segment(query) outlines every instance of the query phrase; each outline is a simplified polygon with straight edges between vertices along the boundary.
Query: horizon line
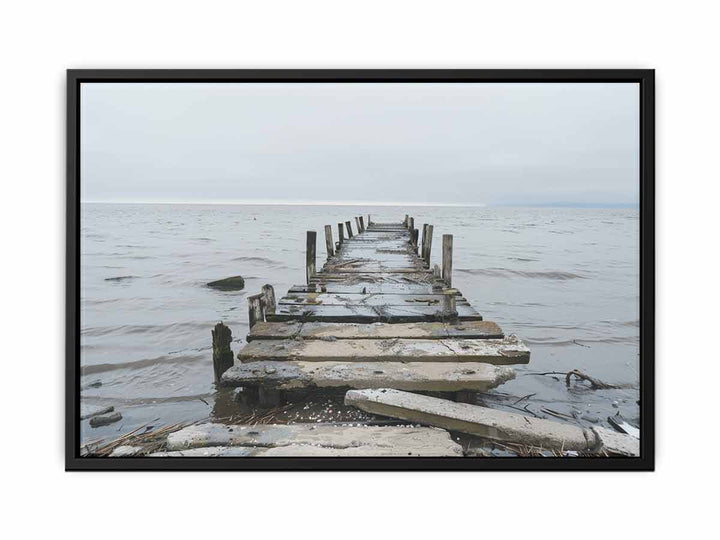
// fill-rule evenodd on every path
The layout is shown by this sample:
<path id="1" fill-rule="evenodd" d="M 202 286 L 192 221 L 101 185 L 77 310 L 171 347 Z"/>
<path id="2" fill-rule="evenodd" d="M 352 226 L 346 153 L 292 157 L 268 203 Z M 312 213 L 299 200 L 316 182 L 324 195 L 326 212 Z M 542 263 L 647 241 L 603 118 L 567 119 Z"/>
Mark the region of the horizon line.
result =
<path id="1" fill-rule="evenodd" d="M 348 206 L 413 207 L 498 207 L 506 206 L 529 207 L 639 207 L 639 202 L 621 202 L 617 203 L 605 202 L 590 203 L 586 202 L 573 202 L 563 201 L 539 203 L 516 202 L 502 203 L 457 203 L 392 201 L 388 202 L 378 201 L 317 201 L 295 200 L 244 200 L 172 201 L 138 201 L 86 200 L 79 203 L 84 204 L 125 204 L 168 205 L 231 205 L 254 206 Z"/>

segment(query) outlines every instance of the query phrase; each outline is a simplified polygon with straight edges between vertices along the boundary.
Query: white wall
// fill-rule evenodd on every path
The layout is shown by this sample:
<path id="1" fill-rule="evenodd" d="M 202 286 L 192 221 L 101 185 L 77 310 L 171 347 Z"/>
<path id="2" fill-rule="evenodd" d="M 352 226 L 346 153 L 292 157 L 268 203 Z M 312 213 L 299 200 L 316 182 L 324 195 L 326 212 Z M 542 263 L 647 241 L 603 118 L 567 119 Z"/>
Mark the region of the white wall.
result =
<path id="1" fill-rule="evenodd" d="M 528 537 L 636 538 L 658 533 L 695 537 L 714 520 L 716 431 L 710 423 L 720 409 L 715 397 L 718 379 L 715 264 L 717 217 L 718 94 L 716 9 L 711 2 L 488 2 L 367 1 L 363 2 L 176 2 L 66 2 L 7 2 L 2 10 L 2 174 L 4 194 L 0 216 L 6 255 L 3 266 L 3 380 L 2 384 L 4 528 L 58 534 L 67 531 L 106 538 L 230 535 L 299 535 L 326 525 L 333 536 L 354 539 L 365 529 L 386 534 L 511 538 Z M 83 474 L 63 472 L 63 361 L 64 69 L 69 68 L 190 67 L 450 67 L 657 68 L 658 294 L 657 469 L 656 473 L 332 474 Z"/>

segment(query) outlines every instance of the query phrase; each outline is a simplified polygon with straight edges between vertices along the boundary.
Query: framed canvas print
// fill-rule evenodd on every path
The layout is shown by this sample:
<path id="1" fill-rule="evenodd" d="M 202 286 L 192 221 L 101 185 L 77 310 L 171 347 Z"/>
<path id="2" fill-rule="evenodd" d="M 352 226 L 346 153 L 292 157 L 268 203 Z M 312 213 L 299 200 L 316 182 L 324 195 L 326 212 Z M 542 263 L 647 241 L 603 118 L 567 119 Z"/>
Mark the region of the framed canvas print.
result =
<path id="1" fill-rule="evenodd" d="M 70 70 L 67 88 L 67 352 L 66 467 L 71 470 L 212 469 L 455 469 L 652 470 L 654 463 L 654 77 L 653 70 Z"/>

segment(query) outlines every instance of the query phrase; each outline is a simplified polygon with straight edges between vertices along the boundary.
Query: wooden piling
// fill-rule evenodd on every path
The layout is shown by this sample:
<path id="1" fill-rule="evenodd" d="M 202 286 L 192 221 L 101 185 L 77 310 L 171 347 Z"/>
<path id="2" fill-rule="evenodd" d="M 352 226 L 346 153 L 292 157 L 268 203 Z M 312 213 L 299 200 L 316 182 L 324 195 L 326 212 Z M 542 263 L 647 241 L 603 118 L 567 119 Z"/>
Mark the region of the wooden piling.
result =
<path id="1" fill-rule="evenodd" d="M 406 214 L 404 218 L 403 224 L 407 229 L 409 225 L 409 215 Z"/>
<path id="2" fill-rule="evenodd" d="M 414 228 L 414 219 L 413 217 L 409 217 L 408 222 L 408 228 L 411 232 Z"/>
<path id="3" fill-rule="evenodd" d="M 422 239 L 421 243 L 420 256 L 423 261 L 425 260 L 425 255 L 427 236 L 427 224 L 423 224 L 422 229 Z"/>
<path id="4" fill-rule="evenodd" d="M 451 293 L 447 293 L 443 295 L 443 317 L 446 319 L 455 319 L 458 315 L 456 300 L 456 296 Z"/>
<path id="5" fill-rule="evenodd" d="M 357 233 L 358 234 L 362 233 L 362 228 L 360 222 L 359 217 L 355 216 L 355 222 Z"/>
<path id="6" fill-rule="evenodd" d="M 362 233 L 363 231 L 364 233 L 365 229 L 364 217 L 362 216 L 359 217 L 361 229 Z"/>
<path id="7" fill-rule="evenodd" d="M 316 231 L 307 231 L 306 246 L 306 275 L 307 283 L 309 283 L 316 273 Z"/>
<path id="8" fill-rule="evenodd" d="M 262 304 L 264 296 L 261 292 L 260 294 L 252 295 L 246 298 L 248 302 L 249 324 L 250 329 L 258 322 L 262 322 L 264 320 Z"/>
<path id="9" fill-rule="evenodd" d="M 353 234 L 350 221 L 346 221 L 345 223 L 348 235 L 348 239 L 353 238 Z"/>
<path id="10" fill-rule="evenodd" d="M 452 263 L 453 241 L 453 235 L 445 234 L 443 237 L 442 271 L 442 278 L 446 283 L 447 287 L 452 287 Z"/>
<path id="11" fill-rule="evenodd" d="M 342 223 L 338 223 L 338 229 L 339 241 L 339 245 L 342 245 L 344 242 L 344 234 L 343 225 Z"/>
<path id="12" fill-rule="evenodd" d="M 432 241 L 434 226 L 430 224 L 427 227 L 425 235 L 427 239 L 424 243 L 425 248 L 425 252 L 424 257 L 425 264 L 429 269 L 431 258 Z"/>
<path id="13" fill-rule="evenodd" d="M 276 301 L 275 294 L 273 286 L 269 284 L 265 284 L 261 289 L 261 293 L 263 296 L 262 306 L 265 317 L 269 314 L 273 315 L 276 311 Z"/>
<path id="14" fill-rule="evenodd" d="M 332 235 L 332 229 L 330 225 L 325 225 L 325 236 L 326 242 L 327 258 L 330 259 L 334 254 L 334 247 Z"/>
<path id="15" fill-rule="evenodd" d="M 233 366 L 234 362 L 233 355 L 230 345 L 232 341 L 232 331 L 220 321 L 211 332 L 213 347 L 213 365 L 215 380 L 216 384 L 220 382 L 223 373 Z"/>

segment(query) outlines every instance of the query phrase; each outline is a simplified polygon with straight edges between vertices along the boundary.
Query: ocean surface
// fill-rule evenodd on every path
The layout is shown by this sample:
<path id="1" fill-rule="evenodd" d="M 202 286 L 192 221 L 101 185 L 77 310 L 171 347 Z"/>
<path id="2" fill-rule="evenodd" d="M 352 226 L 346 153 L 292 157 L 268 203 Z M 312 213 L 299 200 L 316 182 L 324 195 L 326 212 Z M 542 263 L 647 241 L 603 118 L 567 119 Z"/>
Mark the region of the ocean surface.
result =
<path id="1" fill-rule="evenodd" d="M 213 416 L 217 394 L 213 379 L 210 329 L 221 320 L 233 330 L 235 353 L 242 347 L 248 328 L 246 295 L 255 294 L 265 282 L 273 285 L 279 298 L 291 285 L 304 283 L 305 231 L 318 230 L 318 265 L 325 257 L 323 225 L 331 224 L 335 235 L 338 224 L 361 214 L 380 222 L 400 221 L 407 212 L 415 217 L 415 224 L 433 223 L 435 240 L 446 234 L 454 234 L 453 283 L 483 316 L 522 338 L 532 350 L 530 365 L 517 367 L 517 378 L 493 391 L 507 405 L 526 406 L 537 413 L 544 408 L 607 425 L 606 418 L 620 411 L 626 419 L 639 424 L 639 212 L 635 209 L 468 207 L 279 206 L 82 203 L 81 210 L 81 390 L 83 404 L 112 405 L 123 414 L 122 422 L 95 429 L 82 421 L 82 440 L 117 436 L 149 422 L 161 425 Z M 566 372 L 575 368 L 606 382 L 635 385 L 630 389 L 590 391 L 581 384 L 566 388 L 563 377 L 539 373 Z M 206 282 L 241 274 L 247 283 L 244 291 L 222 292 L 205 287 Z M 440 251 L 436 240 L 431 261 L 440 264 Z"/>

